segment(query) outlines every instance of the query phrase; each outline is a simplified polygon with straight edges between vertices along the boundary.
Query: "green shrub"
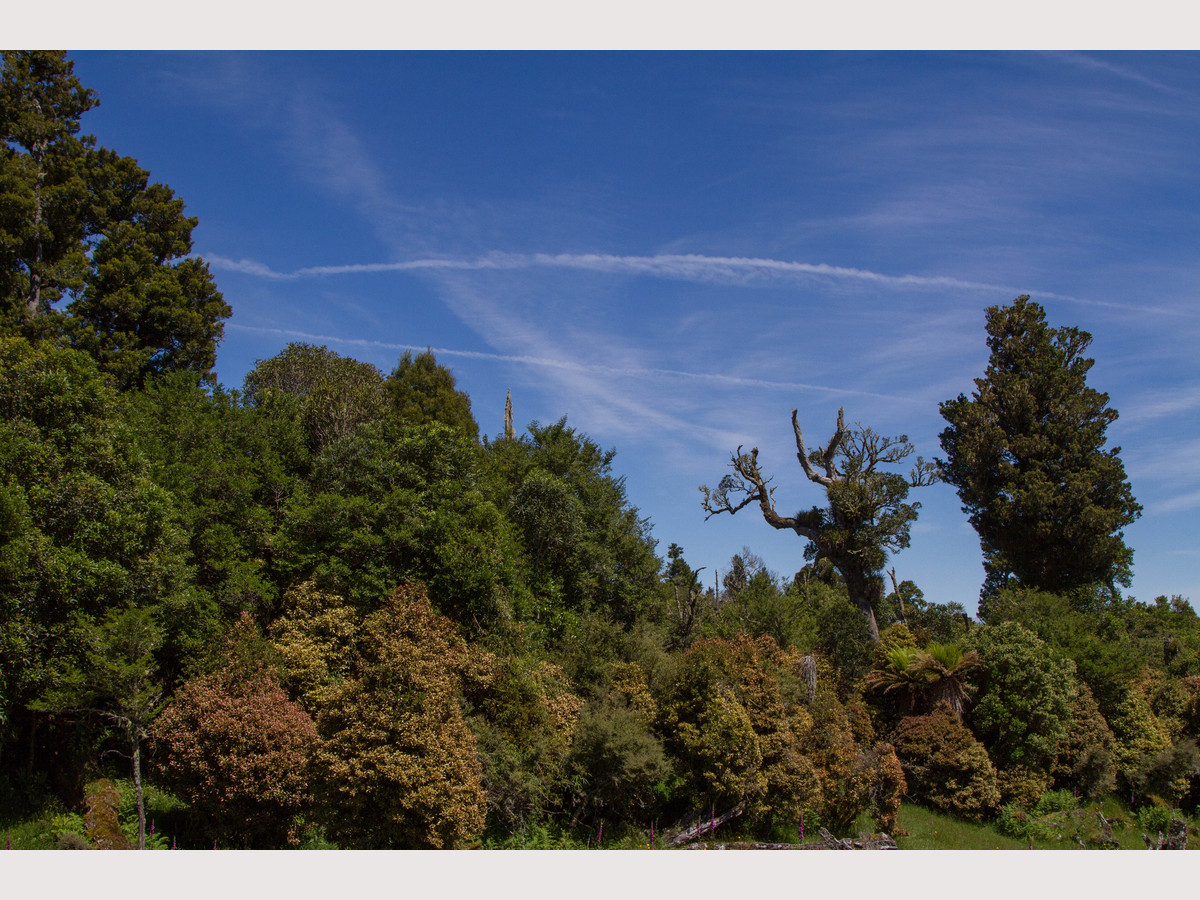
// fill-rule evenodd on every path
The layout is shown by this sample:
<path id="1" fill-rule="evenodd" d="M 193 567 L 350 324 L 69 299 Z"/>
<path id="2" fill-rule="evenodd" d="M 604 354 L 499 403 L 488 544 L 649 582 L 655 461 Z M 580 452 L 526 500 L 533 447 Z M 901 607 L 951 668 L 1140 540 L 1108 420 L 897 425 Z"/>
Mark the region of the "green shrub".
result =
<path id="1" fill-rule="evenodd" d="M 1049 771 L 1058 756 L 1059 744 L 1066 738 L 1071 720 L 1071 704 L 1077 695 L 1074 662 L 1061 656 L 1034 634 L 1014 621 L 974 628 L 963 641 L 964 649 L 974 649 L 979 653 L 980 667 L 971 675 L 979 687 L 966 716 L 967 724 L 983 744 L 997 767 L 1006 770 L 1021 767 L 1031 771 Z"/>
<path id="2" fill-rule="evenodd" d="M 86 838 L 81 835 L 74 832 L 64 832 L 57 837 L 56 848 L 62 850 L 88 850 L 93 849 L 91 845 Z"/>
<path id="3" fill-rule="evenodd" d="M 483 844 L 483 849 L 559 850 L 577 850 L 586 849 L 588 845 L 572 836 L 570 832 L 560 828 L 537 825 L 502 838 L 486 840 Z"/>
<path id="4" fill-rule="evenodd" d="M 1014 804 L 1006 804 L 1000 811 L 996 821 L 996 827 L 1004 834 L 1023 840 L 1049 840 L 1053 838 L 1053 830 L 1045 823 L 1039 820 L 1038 816 Z"/>
<path id="5" fill-rule="evenodd" d="M 1115 783 L 1116 769 L 1113 755 L 1115 740 L 1113 733 L 1101 712 L 1090 688 L 1086 683 L 1079 682 L 1077 694 L 1071 708 L 1071 722 L 1064 740 L 1060 742 L 1057 757 L 1052 772 L 1054 784 L 1061 788 L 1071 788 L 1081 796 L 1096 800 L 1111 791 Z"/>
<path id="6" fill-rule="evenodd" d="M 1050 775 L 1044 771 L 1034 770 L 1021 766 L 997 770 L 997 783 L 1002 804 L 1013 804 L 1023 809 L 1031 809 L 1047 791 L 1050 785 Z"/>
<path id="7" fill-rule="evenodd" d="M 652 733 L 645 718 L 624 702 L 624 697 L 614 690 L 586 704 L 581 712 L 571 748 L 570 763 L 580 783 L 580 810 L 591 819 L 640 820 L 655 801 L 654 786 L 671 771 L 661 743 Z"/>
<path id="8" fill-rule="evenodd" d="M 45 830 L 38 836 L 40 841 L 55 844 L 67 834 L 83 836 L 86 829 L 83 817 L 74 812 L 54 813 L 49 819 Z"/>
<path id="9" fill-rule="evenodd" d="M 1033 808 L 1032 812 L 1038 816 L 1043 816 L 1058 812 L 1062 812 L 1074 809 L 1078 806 L 1076 797 L 1070 791 L 1062 790 L 1048 792 L 1042 796 Z"/>
<path id="10" fill-rule="evenodd" d="M 1174 814 L 1173 810 L 1163 805 L 1152 803 L 1144 806 L 1138 811 L 1137 816 L 1138 827 L 1149 836 L 1153 836 L 1159 832 L 1166 834 Z"/>

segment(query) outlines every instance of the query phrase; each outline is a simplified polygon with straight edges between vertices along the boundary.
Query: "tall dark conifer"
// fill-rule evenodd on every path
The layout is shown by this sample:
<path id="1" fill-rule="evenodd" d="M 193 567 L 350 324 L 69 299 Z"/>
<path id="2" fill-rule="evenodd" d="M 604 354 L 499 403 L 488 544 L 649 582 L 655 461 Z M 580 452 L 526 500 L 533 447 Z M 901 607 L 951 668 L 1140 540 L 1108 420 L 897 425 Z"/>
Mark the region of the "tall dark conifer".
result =
<path id="1" fill-rule="evenodd" d="M 1094 599 L 1097 588 L 1129 584 L 1132 552 L 1124 543 L 1121 529 L 1140 515 L 1119 455 L 1120 448 L 1105 449 L 1107 427 L 1119 416 L 1108 404 L 1108 395 L 1088 386 L 1085 379 L 1094 361 L 1084 356 L 1092 336 L 1074 327 L 1050 328 L 1042 306 L 1021 295 L 1012 305 L 987 309 L 987 343 L 992 353 L 985 376 L 977 379 L 975 393 L 942 403 L 939 409 L 949 425 L 939 437 L 946 459 L 939 462 L 944 479 L 954 485 L 981 540 L 987 577 L 983 593 L 987 597 L 1014 578 L 1023 586 L 1059 593 L 1079 592 Z"/>
<path id="2" fill-rule="evenodd" d="M 4 51 L 0 79 L 0 225 L 0 298 L 5 318 L 32 327 L 32 320 L 47 312 L 66 289 L 77 288 L 87 263 L 83 246 L 86 194 L 79 165 L 91 140 L 77 138 L 82 114 L 100 103 L 94 91 L 84 88 L 73 73 L 73 63 L 60 51 Z"/>

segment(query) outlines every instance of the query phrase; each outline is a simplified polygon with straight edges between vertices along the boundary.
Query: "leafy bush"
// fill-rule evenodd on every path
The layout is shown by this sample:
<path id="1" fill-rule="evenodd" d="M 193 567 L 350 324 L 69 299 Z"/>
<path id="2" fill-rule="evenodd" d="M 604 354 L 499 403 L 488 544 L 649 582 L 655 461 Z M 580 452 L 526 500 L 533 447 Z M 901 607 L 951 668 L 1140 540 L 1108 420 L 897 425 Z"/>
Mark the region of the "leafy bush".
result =
<path id="1" fill-rule="evenodd" d="M 878 742 L 868 756 L 870 766 L 874 773 L 874 782 L 869 793 L 871 804 L 871 815 L 877 830 L 894 835 L 898 826 L 898 818 L 902 798 L 907 788 L 907 784 L 901 764 L 892 745 L 884 742 Z"/>
<path id="2" fill-rule="evenodd" d="M 53 843 L 56 847 L 58 842 L 69 836 L 77 836 L 82 837 L 86 831 L 85 819 L 77 813 L 71 812 L 51 814 L 44 830 L 38 836 L 39 841 L 46 843 Z M 63 849 L 80 849 L 78 848 L 59 848 Z"/>
<path id="3" fill-rule="evenodd" d="M 915 801 L 969 819 L 982 819 L 999 803 L 1000 797 L 995 770 L 983 746 L 953 714 L 948 705 L 943 704 L 928 715 L 902 719 L 893 736 L 893 743 L 907 782 L 907 795 Z"/>
<path id="4" fill-rule="evenodd" d="M 516 833 L 484 841 L 482 845 L 483 849 L 496 850 L 507 849 L 530 850 L 580 850 L 587 849 L 590 842 L 580 841 L 569 832 L 559 827 L 542 825 L 535 825 Z"/>
<path id="5" fill-rule="evenodd" d="M 1069 787 L 1081 796 L 1091 799 L 1097 799 L 1110 791 L 1114 785 L 1116 771 L 1113 759 L 1114 736 L 1087 684 L 1079 682 L 1077 695 L 1071 706 L 1072 719 L 1065 738 L 1059 745 L 1057 758 L 1051 772 L 1054 784 L 1063 788 Z"/>
<path id="6" fill-rule="evenodd" d="M 1042 816 L 1054 813 L 1068 811 L 1077 808 L 1078 802 L 1076 798 L 1070 791 L 1062 790 L 1048 792 L 1042 796 L 1034 806 L 1032 812 L 1038 816 Z"/>
<path id="7" fill-rule="evenodd" d="M 1031 809 L 1047 791 L 1050 785 L 1049 773 L 1020 766 L 997 770 L 997 784 L 1002 804 L 1013 804 L 1023 809 Z"/>
<path id="8" fill-rule="evenodd" d="M 64 832 L 57 837 L 56 848 L 62 850 L 87 850 L 94 849 L 88 841 L 83 836 L 73 832 Z"/>
<path id="9" fill-rule="evenodd" d="M 651 732 L 647 718 L 628 705 L 623 696 L 610 692 L 584 706 L 575 730 L 570 760 L 580 784 L 581 810 L 592 819 L 601 818 L 626 821 L 642 819 L 655 802 L 654 786 L 671 771 L 661 743 Z"/>
<path id="10" fill-rule="evenodd" d="M 450 621 L 434 612 L 423 585 L 409 584 L 399 587 L 379 611 L 366 618 L 360 631 L 354 674 L 334 691 L 316 721 L 320 738 L 313 756 L 315 811 L 329 838 L 341 847 L 357 849 L 453 848 L 476 838 L 484 829 L 486 806 L 476 742 L 463 717 L 458 699 L 469 658 L 466 646 Z"/>
<path id="11" fill-rule="evenodd" d="M 1025 840 L 1048 840 L 1052 839 L 1054 832 L 1050 826 L 1039 820 L 1037 815 L 1018 806 L 1010 803 L 1002 807 L 997 817 L 996 826 L 1001 832 L 1009 836 Z"/>
<path id="12" fill-rule="evenodd" d="M 1185 738 L 1175 742 L 1169 747 L 1157 753 L 1148 754 L 1141 760 L 1137 769 L 1127 774 L 1127 779 L 1131 787 L 1137 794 L 1156 796 L 1170 803 L 1178 803 L 1187 794 L 1200 772 L 1200 751 L 1195 740 Z"/>
<path id="13" fill-rule="evenodd" d="M 280 847 L 287 839 L 288 824 L 308 799 L 306 764 L 317 730 L 306 712 L 288 698 L 271 672 L 237 660 L 239 641 L 250 641 L 255 631 L 247 613 L 243 615 L 235 639 L 231 642 L 226 666 L 219 671 L 195 677 L 181 687 L 154 727 L 162 748 L 161 767 L 164 780 L 188 802 L 206 840 L 218 840 L 222 845 L 264 848 Z"/>
<path id="14" fill-rule="evenodd" d="M 1154 836 L 1160 832 L 1165 835 L 1168 831 L 1170 823 L 1174 815 L 1171 809 L 1163 805 L 1151 803 L 1144 806 L 1138 811 L 1137 817 L 1138 827 L 1149 836 Z"/>
<path id="15" fill-rule="evenodd" d="M 475 662 L 466 695 L 474 711 L 466 720 L 477 741 L 477 752 L 483 765 L 483 784 L 487 794 L 489 828 L 510 832 L 524 829 L 560 803 L 569 781 L 567 757 L 581 704 L 560 668 L 533 655 L 501 656 L 475 652 Z"/>
<path id="16" fill-rule="evenodd" d="M 1152 710 L 1148 699 L 1140 685 L 1124 685 L 1122 697 L 1108 720 L 1115 737 L 1113 755 L 1118 775 L 1125 786 L 1137 791 L 1137 772 L 1145 767 L 1147 759 L 1170 749 L 1172 744 L 1169 732 Z"/>
<path id="17" fill-rule="evenodd" d="M 1066 737 L 1071 713 L 1071 704 L 1076 695 L 1075 666 L 1072 660 L 1059 657 L 1037 636 L 1016 622 L 974 628 L 963 641 L 964 647 L 978 651 L 980 664 L 976 677 L 980 687 L 966 716 L 968 725 L 987 749 L 996 766 L 1002 769 L 1018 767 L 1048 772 L 1056 759 L 1060 742 Z"/>

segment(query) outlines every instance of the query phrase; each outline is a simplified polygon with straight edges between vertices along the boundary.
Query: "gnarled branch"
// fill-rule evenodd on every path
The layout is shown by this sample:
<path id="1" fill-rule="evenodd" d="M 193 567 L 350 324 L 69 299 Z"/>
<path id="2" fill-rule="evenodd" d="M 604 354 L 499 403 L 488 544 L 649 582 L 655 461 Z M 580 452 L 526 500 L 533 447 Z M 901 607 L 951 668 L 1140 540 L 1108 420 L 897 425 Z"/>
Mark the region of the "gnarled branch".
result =
<path id="1" fill-rule="evenodd" d="M 833 485 L 836 479 L 836 473 L 834 469 L 834 461 L 837 449 L 848 434 L 844 425 L 844 408 L 839 408 L 837 427 L 827 446 L 819 455 L 824 469 L 823 475 L 813 469 L 808 452 L 805 448 L 801 429 L 798 420 L 798 410 L 792 409 L 792 422 L 797 448 L 797 457 L 807 478 L 827 488 Z"/>

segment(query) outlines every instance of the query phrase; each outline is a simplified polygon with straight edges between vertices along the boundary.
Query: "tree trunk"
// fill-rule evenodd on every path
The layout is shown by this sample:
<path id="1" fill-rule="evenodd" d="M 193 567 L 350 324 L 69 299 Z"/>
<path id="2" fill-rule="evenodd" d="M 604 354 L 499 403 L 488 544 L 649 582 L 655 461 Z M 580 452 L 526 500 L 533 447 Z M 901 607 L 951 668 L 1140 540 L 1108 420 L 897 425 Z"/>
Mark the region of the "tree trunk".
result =
<path id="1" fill-rule="evenodd" d="M 872 643 L 878 643 L 880 638 L 879 631 L 871 599 L 871 582 L 869 578 L 864 576 L 849 566 L 837 566 L 843 575 L 850 600 L 860 611 L 866 620 Z"/>
<path id="2" fill-rule="evenodd" d="M 672 846 L 679 846 L 695 840 L 703 834 L 714 832 L 720 826 L 742 814 L 744 807 L 740 804 L 718 816 L 711 814 L 707 817 L 702 817 L 673 836 L 666 838 L 666 843 Z"/>
<path id="3" fill-rule="evenodd" d="M 140 765 L 140 737 L 135 731 L 131 736 L 131 742 L 133 777 L 138 818 L 138 850 L 145 850 L 145 814 Z"/>
<path id="4" fill-rule="evenodd" d="M 44 157 L 46 147 L 45 142 L 38 142 L 32 149 L 31 155 L 37 166 L 37 173 L 34 185 L 34 237 L 33 256 L 30 262 L 30 288 L 26 303 L 26 318 L 32 321 L 40 312 L 41 275 L 43 251 L 43 244 L 40 230 L 43 218 L 43 205 L 42 196 L 45 177 Z"/>

